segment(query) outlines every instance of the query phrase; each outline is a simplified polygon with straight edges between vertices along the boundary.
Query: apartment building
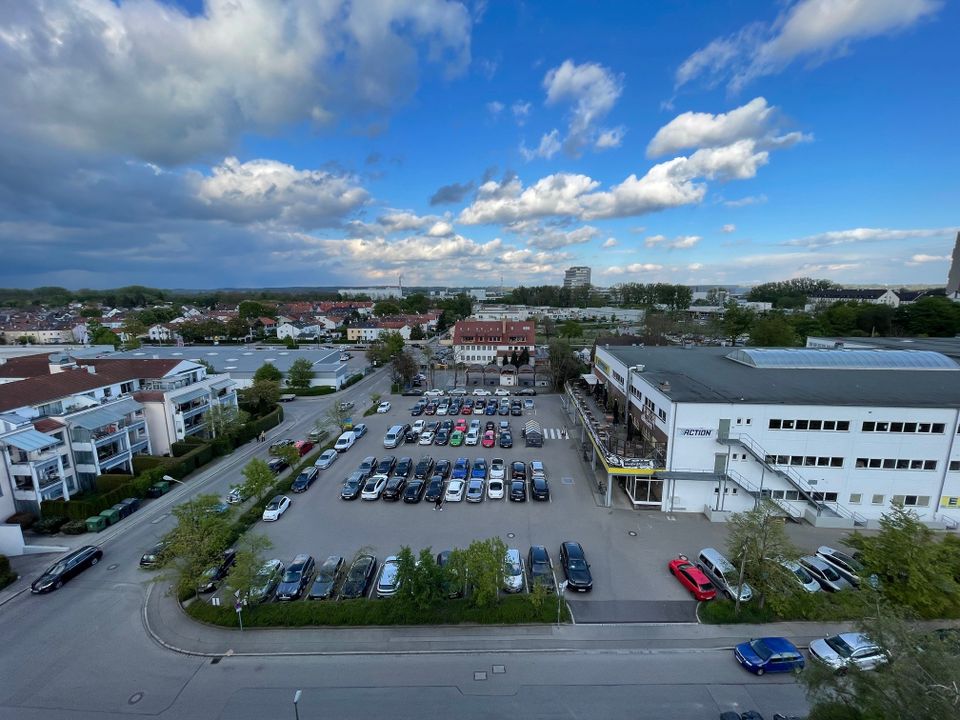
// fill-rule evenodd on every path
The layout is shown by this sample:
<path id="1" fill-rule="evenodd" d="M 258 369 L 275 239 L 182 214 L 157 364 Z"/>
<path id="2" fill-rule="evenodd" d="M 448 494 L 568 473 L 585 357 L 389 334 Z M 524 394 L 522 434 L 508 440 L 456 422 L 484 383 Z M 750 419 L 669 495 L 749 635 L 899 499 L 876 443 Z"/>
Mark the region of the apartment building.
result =
<path id="1" fill-rule="evenodd" d="M 532 359 L 536 353 L 536 328 L 533 320 L 523 321 L 494 320 L 489 321 L 465 320 L 455 323 L 452 344 L 455 358 L 458 363 L 475 364 L 486 364 L 512 355 L 527 350 Z"/>

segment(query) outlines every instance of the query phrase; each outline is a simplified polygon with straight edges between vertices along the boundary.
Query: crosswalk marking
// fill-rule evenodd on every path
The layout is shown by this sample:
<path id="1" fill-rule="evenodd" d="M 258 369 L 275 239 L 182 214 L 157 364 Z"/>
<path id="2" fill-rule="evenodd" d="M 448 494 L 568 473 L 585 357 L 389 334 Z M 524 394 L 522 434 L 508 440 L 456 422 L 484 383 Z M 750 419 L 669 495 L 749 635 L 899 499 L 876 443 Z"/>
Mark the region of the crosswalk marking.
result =
<path id="1" fill-rule="evenodd" d="M 563 438 L 563 428 L 544 428 L 544 439 L 554 439 L 558 440 Z"/>

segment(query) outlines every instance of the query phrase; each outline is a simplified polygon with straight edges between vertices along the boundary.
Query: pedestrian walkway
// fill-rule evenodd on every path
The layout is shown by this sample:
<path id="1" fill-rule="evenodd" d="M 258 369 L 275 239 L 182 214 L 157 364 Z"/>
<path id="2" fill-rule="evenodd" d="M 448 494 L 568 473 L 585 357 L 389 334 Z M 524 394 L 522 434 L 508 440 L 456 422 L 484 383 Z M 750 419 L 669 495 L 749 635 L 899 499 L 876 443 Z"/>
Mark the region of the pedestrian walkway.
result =
<path id="1" fill-rule="evenodd" d="M 557 440 L 564 439 L 564 428 L 544 428 L 543 433 L 545 439 L 550 439 Z"/>

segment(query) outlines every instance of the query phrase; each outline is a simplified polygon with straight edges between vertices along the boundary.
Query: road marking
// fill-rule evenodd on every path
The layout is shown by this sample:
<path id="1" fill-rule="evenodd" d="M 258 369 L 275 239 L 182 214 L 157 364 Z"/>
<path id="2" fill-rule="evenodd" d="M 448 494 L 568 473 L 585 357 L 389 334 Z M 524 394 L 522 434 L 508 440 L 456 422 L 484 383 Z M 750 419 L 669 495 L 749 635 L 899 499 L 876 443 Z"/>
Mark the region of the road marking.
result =
<path id="1" fill-rule="evenodd" d="M 155 519 L 151 521 L 151 524 L 157 524 L 169 516 L 169 513 L 165 513 L 160 515 Z"/>

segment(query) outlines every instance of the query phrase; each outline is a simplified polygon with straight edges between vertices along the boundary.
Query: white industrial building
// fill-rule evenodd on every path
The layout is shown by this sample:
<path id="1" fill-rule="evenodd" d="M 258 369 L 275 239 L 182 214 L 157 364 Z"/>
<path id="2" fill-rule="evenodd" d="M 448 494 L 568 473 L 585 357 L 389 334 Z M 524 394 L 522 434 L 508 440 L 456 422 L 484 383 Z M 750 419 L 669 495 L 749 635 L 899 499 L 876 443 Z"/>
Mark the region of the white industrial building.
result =
<path id="1" fill-rule="evenodd" d="M 612 485 L 619 483 L 633 507 L 703 513 L 715 519 L 753 506 L 759 496 L 769 497 L 789 517 L 822 526 L 847 527 L 872 525 L 894 503 L 911 508 L 930 526 L 956 528 L 960 514 L 960 365 L 940 352 L 904 350 L 597 347 L 593 372 L 568 387 L 564 402 L 583 441 L 584 453 L 602 480 L 605 474 L 608 504 Z M 624 390 L 630 386 L 630 438 L 624 431 Z"/>

